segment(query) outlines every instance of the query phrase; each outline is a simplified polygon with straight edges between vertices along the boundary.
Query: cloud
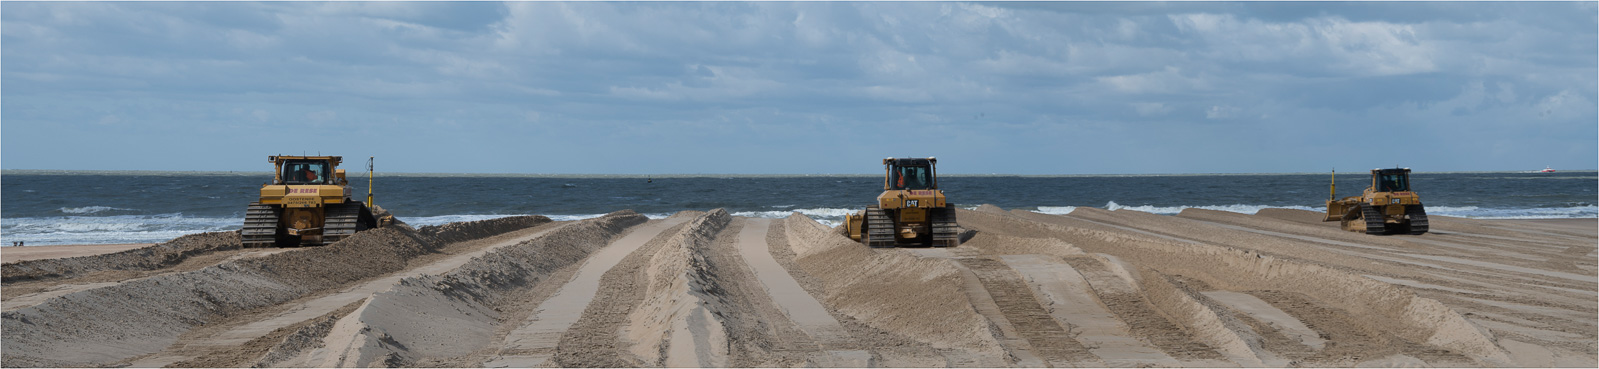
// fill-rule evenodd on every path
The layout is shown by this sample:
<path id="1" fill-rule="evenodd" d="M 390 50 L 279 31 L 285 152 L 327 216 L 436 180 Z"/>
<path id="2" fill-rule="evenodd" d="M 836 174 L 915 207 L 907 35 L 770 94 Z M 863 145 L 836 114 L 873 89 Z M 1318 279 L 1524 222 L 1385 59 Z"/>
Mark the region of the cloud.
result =
<path id="1" fill-rule="evenodd" d="M 1418 38 L 1413 25 L 1379 22 L 1352 22 L 1337 16 L 1316 17 L 1297 22 L 1281 23 L 1239 18 L 1230 14 L 1195 13 L 1169 16 L 1181 32 L 1192 35 L 1205 47 L 1201 52 L 1213 60 L 1252 63 L 1295 63 L 1318 68 L 1321 72 L 1339 75 L 1360 76 L 1409 74 L 1435 71 L 1435 50 Z"/>
<path id="2" fill-rule="evenodd" d="M 64 137 L 163 135 L 152 139 L 258 137 L 257 143 L 215 149 L 246 157 L 258 151 L 329 150 L 326 145 L 300 143 L 295 128 L 367 136 L 342 149 L 415 156 L 404 149 L 454 143 L 506 158 L 606 151 L 565 161 L 465 165 L 460 170 L 589 172 L 642 155 L 660 163 L 626 167 L 663 172 L 862 172 L 839 165 L 838 156 L 935 155 L 990 173 L 1080 173 L 1165 170 L 1222 171 L 1248 167 L 1247 159 L 1262 154 L 1253 135 L 1267 135 L 1284 150 L 1325 145 L 1327 128 L 1390 129 L 1451 138 L 1428 143 L 1440 156 L 1431 166 L 1488 170 L 1549 152 L 1593 147 L 1599 41 L 1591 3 L 814 3 L 804 2 L 614 3 L 610 2 L 60 3 L 0 2 L 0 73 L 4 168 L 197 169 L 193 168 L 100 168 L 107 153 L 75 152 Z M 715 147 L 736 146 L 764 156 L 811 158 L 786 167 L 717 165 Z M 1135 166 L 1076 161 L 1018 163 L 1017 155 L 1134 158 Z M 175 144 L 132 147 L 133 155 L 180 154 Z M 224 154 L 197 164 L 225 170 L 241 168 Z M 1328 160 L 1355 161 L 1382 159 L 1369 151 L 1344 147 L 1355 154 Z M 1283 158 L 1246 171 L 1294 171 Z M 1599 167 L 1594 157 L 1544 165 Z M 1471 151 L 1490 144 L 1511 148 L 1496 154 Z M 1193 162 L 1162 162 L 1177 155 Z"/>

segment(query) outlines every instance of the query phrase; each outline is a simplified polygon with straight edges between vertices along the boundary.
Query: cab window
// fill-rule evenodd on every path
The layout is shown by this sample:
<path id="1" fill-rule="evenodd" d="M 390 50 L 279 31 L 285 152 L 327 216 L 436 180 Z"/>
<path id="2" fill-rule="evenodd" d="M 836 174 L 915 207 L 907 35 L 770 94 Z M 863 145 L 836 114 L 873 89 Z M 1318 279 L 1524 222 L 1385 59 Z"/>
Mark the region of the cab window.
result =
<path id="1" fill-rule="evenodd" d="M 1400 174 L 1389 174 L 1385 175 L 1379 175 L 1379 191 L 1382 192 L 1408 191 L 1408 185 L 1407 176 Z"/>
<path id="2" fill-rule="evenodd" d="M 317 161 L 286 161 L 283 166 L 283 172 L 281 176 L 286 184 L 323 184 L 327 183 L 327 166 L 325 162 Z"/>
<path id="3" fill-rule="evenodd" d="M 903 166 L 903 167 L 894 167 L 891 185 L 893 189 L 900 190 L 913 190 L 930 189 L 933 185 L 933 178 L 929 167 Z"/>

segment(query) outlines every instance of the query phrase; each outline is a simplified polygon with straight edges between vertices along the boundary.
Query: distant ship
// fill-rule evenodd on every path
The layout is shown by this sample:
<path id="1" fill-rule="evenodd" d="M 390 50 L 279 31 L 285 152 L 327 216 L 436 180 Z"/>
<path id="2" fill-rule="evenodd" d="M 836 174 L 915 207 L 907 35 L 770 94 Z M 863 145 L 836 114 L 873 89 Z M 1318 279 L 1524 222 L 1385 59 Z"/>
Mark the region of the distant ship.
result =
<path id="1" fill-rule="evenodd" d="M 1546 173 L 1552 173 L 1557 171 L 1548 166 L 1545 166 L 1547 167 L 1539 172 Z"/>

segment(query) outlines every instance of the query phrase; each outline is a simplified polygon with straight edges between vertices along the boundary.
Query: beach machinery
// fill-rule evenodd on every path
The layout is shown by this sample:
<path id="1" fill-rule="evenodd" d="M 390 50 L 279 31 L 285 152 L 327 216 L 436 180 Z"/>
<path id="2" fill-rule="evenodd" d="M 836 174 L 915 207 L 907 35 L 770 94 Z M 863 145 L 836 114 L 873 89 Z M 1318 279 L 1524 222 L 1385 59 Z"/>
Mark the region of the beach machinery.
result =
<path id="1" fill-rule="evenodd" d="M 309 246 L 331 244 L 363 230 L 378 227 L 379 223 L 368 205 L 371 201 L 369 168 L 369 194 L 366 202 L 353 200 L 344 169 L 336 169 L 343 159 L 339 156 L 268 156 L 275 169 L 272 182 L 261 185 L 259 201 L 249 204 L 241 233 L 245 247 L 294 246 Z"/>
<path id="2" fill-rule="evenodd" d="M 1419 235 L 1427 232 L 1429 227 L 1427 216 L 1418 195 L 1411 190 L 1409 178 L 1410 168 L 1372 169 L 1370 186 L 1365 189 L 1362 195 L 1336 199 L 1336 182 L 1331 187 L 1327 206 L 1328 212 L 1323 221 L 1340 221 L 1343 229 L 1351 231 L 1362 231 L 1373 235 L 1404 233 Z"/>
<path id="3" fill-rule="evenodd" d="M 943 192 L 939 190 L 936 172 L 936 158 L 884 158 L 885 173 L 882 192 L 873 204 L 855 214 L 846 215 L 844 224 L 849 237 L 871 247 L 922 246 L 953 247 L 959 244 L 955 208 L 947 200 Z"/>

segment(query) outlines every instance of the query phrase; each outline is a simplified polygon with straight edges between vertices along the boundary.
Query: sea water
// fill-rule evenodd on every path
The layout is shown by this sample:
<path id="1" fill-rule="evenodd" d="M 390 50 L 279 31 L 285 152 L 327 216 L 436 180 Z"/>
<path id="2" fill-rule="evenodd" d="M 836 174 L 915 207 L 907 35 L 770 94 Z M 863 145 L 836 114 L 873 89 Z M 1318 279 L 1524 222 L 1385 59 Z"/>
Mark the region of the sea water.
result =
<path id="1" fill-rule="evenodd" d="M 411 225 L 428 225 L 528 214 L 544 215 L 556 220 L 586 219 L 627 208 L 657 219 L 679 211 L 723 208 L 737 216 L 779 218 L 798 212 L 831 226 L 867 204 L 883 190 L 881 176 L 768 176 L 762 175 L 576 176 L 453 174 L 379 174 L 374 181 L 375 202 Z M 30 245 L 162 242 L 185 234 L 239 229 L 246 205 L 258 198 L 260 185 L 270 180 L 270 173 L 110 172 L 13 171 L 0 174 L 0 247 L 20 240 Z M 1133 210 L 1170 215 L 1191 207 L 1251 214 L 1263 208 L 1289 208 L 1321 212 L 1328 197 L 1329 174 L 1300 174 L 997 176 L 944 175 L 940 185 L 956 207 L 971 208 L 981 204 L 1064 215 L 1079 207 Z M 1431 214 L 1488 219 L 1589 218 L 1599 216 L 1599 172 L 1545 172 L 1413 173 L 1412 184 Z M 1369 173 L 1352 172 L 1338 175 L 1338 197 L 1358 195 L 1368 182 Z M 368 188 L 363 172 L 350 174 L 353 197 L 364 200 Z"/>

